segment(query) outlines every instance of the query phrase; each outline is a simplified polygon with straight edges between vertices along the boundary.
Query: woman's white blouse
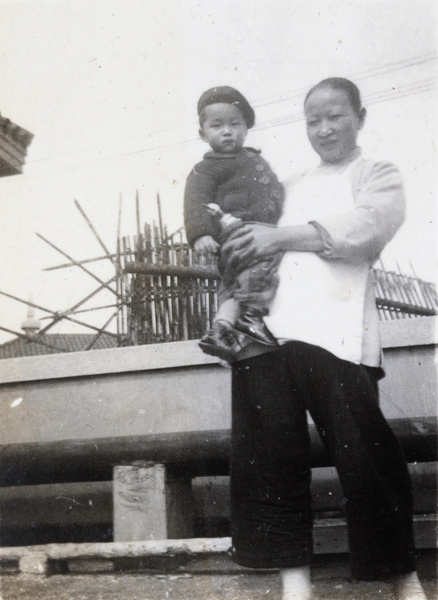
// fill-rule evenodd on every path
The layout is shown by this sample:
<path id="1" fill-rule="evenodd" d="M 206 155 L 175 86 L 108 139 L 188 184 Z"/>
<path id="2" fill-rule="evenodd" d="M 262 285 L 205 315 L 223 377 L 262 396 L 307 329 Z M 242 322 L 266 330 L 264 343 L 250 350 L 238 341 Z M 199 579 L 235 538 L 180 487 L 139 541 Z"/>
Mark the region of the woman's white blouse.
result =
<path id="1" fill-rule="evenodd" d="M 394 235 L 404 220 L 405 206 L 402 182 L 399 172 L 393 165 L 364 159 L 357 148 L 342 164 L 330 165 L 325 164 L 286 185 L 287 195 L 279 226 L 296 225 L 310 222 L 317 228 L 324 241 L 324 251 L 318 254 L 303 252 L 286 252 L 279 269 L 279 286 L 269 314 L 265 319 L 267 326 L 280 341 L 300 340 L 326 349 L 342 359 L 377 367 L 381 358 L 378 317 L 375 300 L 371 266 L 381 251 Z"/>

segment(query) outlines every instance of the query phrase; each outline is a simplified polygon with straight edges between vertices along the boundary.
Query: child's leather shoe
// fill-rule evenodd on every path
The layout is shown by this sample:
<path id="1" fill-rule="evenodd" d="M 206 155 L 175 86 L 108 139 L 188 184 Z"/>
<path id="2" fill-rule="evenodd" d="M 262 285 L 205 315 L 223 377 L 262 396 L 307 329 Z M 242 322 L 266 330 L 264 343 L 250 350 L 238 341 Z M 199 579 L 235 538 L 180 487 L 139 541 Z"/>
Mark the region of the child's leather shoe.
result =
<path id="1" fill-rule="evenodd" d="M 222 320 L 217 320 L 206 335 L 201 338 L 199 345 L 203 352 L 207 354 L 221 358 L 223 360 L 230 362 L 234 359 L 240 346 L 239 345 L 237 337 L 233 327 L 228 321 Z"/>
<path id="2" fill-rule="evenodd" d="M 245 313 L 235 322 L 234 328 L 238 331 L 250 337 L 260 343 L 271 346 L 277 346 L 278 344 L 276 340 L 269 331 L 265 325 L 260 315 L 256 315 L 252 313 Z"/>

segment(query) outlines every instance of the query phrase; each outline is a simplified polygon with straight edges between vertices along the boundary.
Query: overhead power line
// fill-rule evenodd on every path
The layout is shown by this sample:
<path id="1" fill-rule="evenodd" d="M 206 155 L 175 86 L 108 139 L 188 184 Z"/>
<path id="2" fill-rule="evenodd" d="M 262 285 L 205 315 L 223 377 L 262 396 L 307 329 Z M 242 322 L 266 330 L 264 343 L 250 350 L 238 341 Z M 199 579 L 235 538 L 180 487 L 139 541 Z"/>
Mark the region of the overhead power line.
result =
<path id="1" fill-rule="evenodd" d="M 347 75 L 348 78 L 356 82 L 371 78 L 380 76 L 389 73 L 416 66 L 437 60 L 438 56 L 436 53 L 430 53 L 420 56 L 384 65 L 363 71 L 356 74 Z M 287 101 L 289 102 L 295 99 L 302 99 L 308 91 L 308 87 L 292 91 L 291 93 L 278 97 L 278 95 L 272 96 L 256 101 L 252 103 L 255 108 L 258 108 Z"/>
<path id="2" fill-rule="evenodd" d="M 390 100 L 397 100 L 404 97 L 432 90 L 437 87 L 437 80 L 434 78 L 428 78 L 412 84 L 401 90 L 393 89 L 395 88 L 386 89 L 376 92 L 364 97 L 363 104 L 367 106 Z M 264 122 L 255 127 L 254 130 L 263 130 L 268 128 L 280 126 L 298 121 L 304 120 L 303 110 L 292 114 L 267 121 Z"/>
<path id="3" fill-rule="evenodd" d="M 388 89 L 377 92 L 369 96 L 364 98 L 364 104 L 367 106 L 384 102 L 391 100 L 395 100 L 432 90 L 437 87 L 437 82 L 433 77 L 413 84 L 402 91 Z M 184 147 L 200 143 L 199 138 L 193 138 L 188 140 L 167 144 L 163 144 L 120 154 L 115 156 L 88 161 L 86 165 L 78 165 L 67 170 L 75 170 L 83 168 L 88 168 L 94 165 L 130 157 L 142 154 L 147 154 L 153 152 L 158 152 L 171 149 L 175 150 Z M 254 131 L 278 127 L 304 120 L 304 113 L 301 111 L 296 113 L 268 121 L 263 122 L 254 128 Z"/>
<path id="4" fill-rule="evenodd" d="M 351 75 L 351 79 L 355 81 L 361 81 L 365 79 L 376 77 L 403 69 L 409 68 L 437 60 L 438 56 L 436 53 L 430 53 L 392 63 L 376 67 Z M 174 122 L 160 127 L 159 129 L 142 134 L 99 144 L 95 144 L 82 149 L 73 151 L 60 155 L 42 158 L 27 162 L 28 165 L 40 162 L 44 162 L 72 155 L 79 154 L 94 149 L 117 144 L 125 143 L 136 139 L 140 139 L 151 136 L 157 136 L 167 132 L 179 130 L 183 125 L 179 122 Z M 278 95 L 266 97 L 252 102 L 255 109 L 286 102 L 291 102 L 296 99 L 302 100 L 309 88 L 300 88 L 292 91 L 285 95 Z M 199 141 L 197 137 L 185 141 L 172 144 L 161 145 L 121 154 L 117 156 L 128 156 L 160 149 L 168 147 L 178 147 L 195 144 Z M 256 126 L 255 130 L 265 129 L 271 126 L 274 127 L 279 126 L 273 122 L 283 123 L 283 118 L 279 118 L 266 122 L 266 121 Z M 284 122 L 288 123 L 293 122 L 299 118 L 292 115 Z M 365 102 L 369 105 L 372 101 L 368 100 Z M 103 158 L 98 160 L 112 160 Z M 400 93 L 397 97 L 403 97 Z"/>

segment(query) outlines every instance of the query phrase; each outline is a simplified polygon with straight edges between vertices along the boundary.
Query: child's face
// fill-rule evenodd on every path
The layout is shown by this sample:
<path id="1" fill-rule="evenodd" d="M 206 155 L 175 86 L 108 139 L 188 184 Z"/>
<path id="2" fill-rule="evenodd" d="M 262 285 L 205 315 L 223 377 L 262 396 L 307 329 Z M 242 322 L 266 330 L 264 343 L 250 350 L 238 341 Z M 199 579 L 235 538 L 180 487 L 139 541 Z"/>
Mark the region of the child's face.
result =
<path id="1" fill-rule="evenodd" d="M 364 122 L 365 116 L 364 108 L 358 115 L 352 106 L 348 95 L 344 90 L 334 89 L 328 87 L 315 90 L 308 99 L 305 105 L 305 112 L 307 124 L 307 133 L 312 146 L 324 162 L 332 163 L 340 161 L 349 154 L 356 147 L 357 135 Z"/>
<path id="2" fill-rule="evenodd" d="M 204 108 L 203 121 L 201 128 L 199 132 L 201 138 L 210 145 L 213 150 L 218 153 L 234 153 L 239 151 L 243 146 L 247 133 L 247 126 L 244 118 L 239 108 L 235 105 L 224 103 L 218 103 L 209 105 Z"/>

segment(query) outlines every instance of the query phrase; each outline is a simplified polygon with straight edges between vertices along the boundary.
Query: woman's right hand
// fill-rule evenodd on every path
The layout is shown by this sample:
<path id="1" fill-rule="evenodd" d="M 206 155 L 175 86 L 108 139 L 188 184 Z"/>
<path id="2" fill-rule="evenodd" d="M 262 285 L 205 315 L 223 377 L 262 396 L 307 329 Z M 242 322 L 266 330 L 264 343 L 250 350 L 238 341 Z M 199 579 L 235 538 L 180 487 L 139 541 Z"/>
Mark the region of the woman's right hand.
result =
<path id="1" fill-rule="evenodd" d="M 221 252 L 223 258 L 228 265 L 232 268 L 244 268 L 255 260 L 260 260 L 278 253 L 281 249 L 279 242 L 281 236 L 279 228 L 263 224 L 251 224 L 245 224 L 231 233 L 222 247 Z"/>
<path id="2" fill-rule="evenodd" d="M 264 224 L 258 224 L 248 223 L 238 228 L 231 233 L 222 247 L 221 252 L 224 261 L 232 268 L 243 269 L 254 261 L 258 261 L 267 257 L 275 255 L 281 252 L 293 251 L 308 252 L 320 252 L 324 250 L 324 243 L 318 231 L 313 225 L 307 224 L 294 226 L 276 227 Z"/>

